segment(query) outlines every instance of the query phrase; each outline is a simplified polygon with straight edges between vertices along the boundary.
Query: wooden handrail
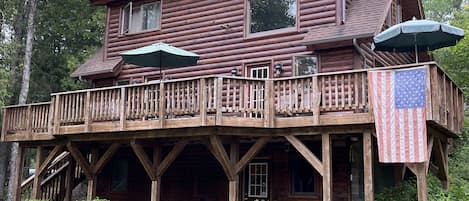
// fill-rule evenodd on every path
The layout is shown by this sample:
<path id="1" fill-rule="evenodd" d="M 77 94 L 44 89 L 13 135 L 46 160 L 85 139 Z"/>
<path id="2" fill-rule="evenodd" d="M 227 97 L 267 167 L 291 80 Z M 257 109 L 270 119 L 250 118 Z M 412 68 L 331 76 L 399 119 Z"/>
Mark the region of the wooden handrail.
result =
<path id="1" fill-rule="evenodd" d="M 5 134 L 30 133 L 42 133 L 52 135 L 58 135 L 67 133 L 79 133 L 96 132 L 96 125 L 107 123 L 117 123 L 118 127 L 100 130 L 100 132 L 124 131 L 129 130 L 170 128 L 186 126 L 183 122 L 175 126 L 166 125 L 171 119 L 184 118 L 200 118 L 200 122 L 191 126 L 223 125 L 232 126 L 242 118 L 252 119 L 247 126 L 275 128 L 278 121 L 282 126 L 285 119 L 290 117 L 313 116 L 314 118 L 309 125 L 321 125 L 320 115 L 338 112 L 372 114 L 372 109 L 368 99 L 367 71 L 409 68 L 417 66 L 426 66 L 430 73 L 428 83 L 436 85 L 427 90 L 433 93 L 428 97 L 429 107 L 428 117 L 432 120 L 440 120 L 444 127 L 449 122 L 448 129 L 457 131 L 461 126 L 462 91 L 435 62 L 420 63 L 369 69 L 361 69 L 284 78 L 266 79 L 225 76 L 204 76 L 147 83 L 65 92 L 52 94 L 52 102 L 30 104 L 4 107 L 3 138 Z M 440 104 L 436 93 L 445 95 L 444 102 Z M 145 121 L 153 121 L 149 127 L 144 126 Z M 371 116 L 365 123 L 373 122 Z M 29 120 L 29 116 L 37 118 Z"/>

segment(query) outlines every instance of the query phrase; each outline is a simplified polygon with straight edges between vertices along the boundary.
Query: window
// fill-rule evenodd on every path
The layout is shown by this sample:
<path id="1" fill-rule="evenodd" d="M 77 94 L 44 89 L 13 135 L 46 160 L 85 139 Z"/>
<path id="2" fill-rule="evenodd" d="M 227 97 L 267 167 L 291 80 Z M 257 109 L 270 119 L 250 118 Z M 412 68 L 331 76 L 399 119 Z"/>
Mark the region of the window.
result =
<path id="1" fill-rule="evenodd" d="M 267 198 L 268 196 L 268 163 L 264 162 L 260 163 L 250 163 L 248 167 L 248 195 L 249 197 L 262 198 Z"/>
<path id="2" fill-rule="evenodd" d="M 295 74 L 296 76 L 309 75 L 313 74 L 318 73 L 318 57 L 314 55 L 305 55 L 303 56 L 295 56 L 294 59 L 294 66 Z"/>
<path id="3" fill-rule="evenodd" d="M 247 33 L 256 33 L 274 30 L 287 28 L 296 27 L 297 15 L 297 0 L 274 0 L 276 1 L 268 0 L 248 0 L 248 28 Z"/>
<path id="4" fill-rule="evenodd" d="M 159 2 L 155 2 L 136 6 L 131 2 L 125 6 L 122 10 L 121 19 L 121 33 L 135 33 L 159 28 L 160 20 L 161 16 L 160 15 L 161 11 Z"/>

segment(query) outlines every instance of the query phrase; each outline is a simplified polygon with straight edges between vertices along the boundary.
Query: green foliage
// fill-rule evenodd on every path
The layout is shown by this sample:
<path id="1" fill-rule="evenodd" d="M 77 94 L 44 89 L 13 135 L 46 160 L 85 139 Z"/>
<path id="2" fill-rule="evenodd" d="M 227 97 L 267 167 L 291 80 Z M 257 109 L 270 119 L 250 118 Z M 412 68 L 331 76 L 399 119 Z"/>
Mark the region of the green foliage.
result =
<path id="1" fill-rule="evenodd" d="M 469 37 L 465 37 L 455 46 L 441 49 L 434 52 L 435 59 L 445 70 L 454 80 L 458 85 L 465 90 L 468 89 L 469 85 Z M 451 21 L 451 24 L 465 30 L 466 34 L 469 33 L 469 5 L 466 5 L 463 10 L 459 11 L 455 13 L 455 19 Z M 466 93 L 466 101 L 469 100 L 467 96 L 468 93 Z"/>
<path id="2" fill-rule="evenodd" d="M 423 0 L 423 4 L 425 11 L 426 18 L 429 19 L 435 20 L 441 22 L 447 22 L 454 18 L 453 14 L 460 9 L 463 4 L 467 2 L 466 0 Z"/>
<path id="3" fill-rule="evenodd" d="M 391 188 L 387 188 L 383 190 L 384 191 L 380 193 L 375 195 L 375 200 L 378 201 L 416 201 L 417 199 L 416 181 L 414 180 L 409 180 L 401 183 Z"/>

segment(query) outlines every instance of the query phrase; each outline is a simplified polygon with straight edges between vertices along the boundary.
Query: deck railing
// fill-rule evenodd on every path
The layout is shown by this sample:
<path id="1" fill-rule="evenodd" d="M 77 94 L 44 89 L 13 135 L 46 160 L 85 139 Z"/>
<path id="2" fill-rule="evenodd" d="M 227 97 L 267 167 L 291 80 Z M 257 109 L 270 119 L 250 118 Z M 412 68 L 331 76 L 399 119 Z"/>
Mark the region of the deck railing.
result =
<path id="1" fill-rule="evenodd" d="M 93 89 L 52 94 L 52 102 L 46 103 L 5 107 L 2 140 L 22 140 L 51 139 L 53 135 L 95 132 L 108 132 L 206 126 L 214 125 L 274 128 L 283 127 L 352 124 L 365 124 L 373 122 L 368 96 L 367 69 L 318 74 L 310 76 L 270 79 L 257 79 L 251 78 L 210 76 L 114 87 Z M 427 118 L 456 133 L 462 130 L 464 101 L 462 92 L 435 63 L 424 63 L 417 66 L 425 65 L 429 71 L 427 105 Z M 414 67 L 415 65 L 387 67 L 385 69 Z M 242 121 L 248 117 L 249 121 Z"/>

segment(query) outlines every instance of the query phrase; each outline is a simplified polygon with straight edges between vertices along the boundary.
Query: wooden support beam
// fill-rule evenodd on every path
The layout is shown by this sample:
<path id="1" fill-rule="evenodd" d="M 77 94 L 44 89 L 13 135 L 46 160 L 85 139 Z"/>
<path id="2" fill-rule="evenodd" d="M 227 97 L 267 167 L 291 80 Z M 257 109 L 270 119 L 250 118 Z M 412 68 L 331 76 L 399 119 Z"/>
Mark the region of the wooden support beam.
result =
<path id="1" fill-rule="evenodd" d="M 93 171 L 92 173 L 92 177 L 88 179 L 87 194 L 87 200 L 93 200 L 96 196 L 96 192 L 97 178 L 96 173 L 95 175 Z M 90 169 L 92 170 L 98 160 L 99 151 L 97 148 L 93 148 L 91 151 Z"/>
<path id="2" fill-rule="evenodd" d="M 237 173 L 235 173 L 235 180 L 233 181 L 229 181 L 229 193 L 228 195 L 229 197 L 228 201 L 238 201 L 239 193 L 239 174 Z M 236 142 L 232 143 L 230 147 L 230 160 L 232 164 L 236 164 L 239 158 L 239 139 L 237 139 Z"/>
<path id="3" fill-rule="evenodd" d="M 161 177 L 164 173 L 169 167 L 177 157 L 182 151 L 188 143 L 188 140 L 180 140 L 180 141 L 176 143 L 174 147 L 172 149 L 164 159 L 159 165 L 157 165 L 156 173 L 156 177 Z"/>
<path id="4" fill-rule="evenodd" d="M 438 168 L 438 172 L 437 176 L 442 182 L 443 187 L 445 187 L 448 180 L 448 169 L 447 152 L 445 151 L 446 147 L 443 146 L 442 143 L 441 139 L 439 137 L 435 137 L 434 144 L 435 148 L 434 151 L 435 161 Z"/>
<path id="5" fill-rule="evenodd" d="M 229 200 L 227 201 L 238 201 L 239 187 L 239 179 L 236 179 L 232 181 L 229 181 Z"/>
<path id="6" fill-rule="evenodd" d="M 82 169 L 85 175 L 88 179 L 92 179 L 93 178 L 93 174 L 92 169 L 87 161 L 80 151 L 76 145 L 71 143 L 72 142 L 68 142 L 67 145 L 67 147 L 70 152 L 72 156 L 76 162 Z"/>
<path id="7" fill-rule="evenodd" d="M 72 197 L 73 185 L 74 176 L 75 164 L 74 162 L 70 160 L 70 164 L 68 165 L 66 179 L 65 189 L 66 189 L 64 201 L 72 201 Z"/>
<path id="8" fill-rule="evenodd" d="M 43 162 L 39 168 L 36 172 L 35 174 L 39 175 L 39 176 L 43 174 L 46 169 L 49 165 L 56 157 L 58 155 L 63 151 L 64 145 L 63 143 L 58 143 L 54 148 L 49 154 L 45 160 Z"/>
<path id="9" fill-rule="evenodd" d="M 430 160 L 432 155 L 432 153 L 434 142 L 434 135 L 429 134 L 428 136 L 427 147 L 428 160 L 425 163 L 425 168 L 428 175 L 429 166 L 431 162 Z"/>
<path id="10" fill-rule="evenodd" d="M 135 142 L 135 140 L 132 140 L 130 144 L 133 150 L 140 162 L 141 163 L 150 179 L 150 180 L 155 181 L 157 178 L 157 174 L 155 170 L 153 169 L 153 165 L 151 160 L 149 158 L 141 145 Z"/>
<path id="11" fill-rule="evenodd" d="M 151 201 L 160 201 L 161 183 L 161 179 L 160 178 L 153 181 L 151 181 Z"/>
<path id="12" fill-rule="evenodd" d="M 239 174 L 244 168 L 258 153 L 267 143 L 267 142 L 272 138 L 268 136 L 266 137 L 262 137 L 257 140 L 255 144 L 251 146 L 251 147 L 244 155 L 236 164 L 234 168 L 235 171 L 234 172 L 235 174 Z"/>
<path id="13" fill-rule="evenodd" d="M 363 157 L 364 179 L 364 195 L 365 193 L 364 201 L 373 201 L 374 199 L 373 177 L 373 152 L 372 139 L 371 132 L 366 130 L 363 134 Z"/>
<path id="14" fill-rule="evenodd" d="M 42 146 L 38 146 L 36 150 L 36 154 L 35 163 L 36 161 L 35 169 L 39 171 L 37 172 L 35 173 L 34 178 L 31 194 L 31 198 L 34 199 L 40 199 L 40 192 L 41 188 L 40 186 L 42 178 L 41 174 L 38 173 L 40 173 L 39 170 L 41 169 L 41 165 L 43 162 L 43 156 L 42 158 L 43 152 L 43 148 Z"/>
<path id="15" fill-rule="evenodd" d="M 21 187 L 22 173 L 23 167 L 24 147 L 23 147 L 20 145 L 19 144 L 16 161 L 15 163 L 16 167 L 15 174 L 15 178 L 13 186 L 13 190 L 12 201 L 20 201 L 21 199 Z"/>
<path id="16" fill-rule="evenodd" d="M 307 146 L 302 143 L 299 139 L 292 135 L 288 135 L 284 137 L 292 144 L 292 145 L 315 169 L 321 176 L 323 176 L 324 170 L 323 165 L 319 159 L 311 152 Z"/>
<path id="17" fill-rule="evenodd" d="M 117 151 L 121 145 L 120 143 L 113 143 L 99 159 L 93 167 L 93 174 L 96 175 L 100 173 L 105 166 L 111 159 L 112 157 Z"/>
<path id="18" fill-rule="evenodd" d="M 219 137 L 214 135 L 210 136 L 210 147 L 209 149 L 218 161 L 222 167 L 229 181 L 234 181 L 235 179 L 235 175 L 233 165 L 229 159 L 229 158 L 227 154 Z"/>
<path id="19" fill-rule="evenodd" d="M 417 180 L 417 185 L 418 197 L 418 201 L 427 201 L 427 181 L 426 177 L 427 177 L 425 166 L 425 163 L 417 163 L 415 165 L 417 173 L 416 172 Z"/>
<path id="20" fill-rule="evenodd" d="M 332 186 L 332 167 L 331 162 L 332 154 L 331 145 L 330 134 L 328 133 L 323 133 L 322 136 L 322 151 L 323 171 L 323 201 L 331 201 L 332 199 L 332 191 L 333 193 Z"/>

